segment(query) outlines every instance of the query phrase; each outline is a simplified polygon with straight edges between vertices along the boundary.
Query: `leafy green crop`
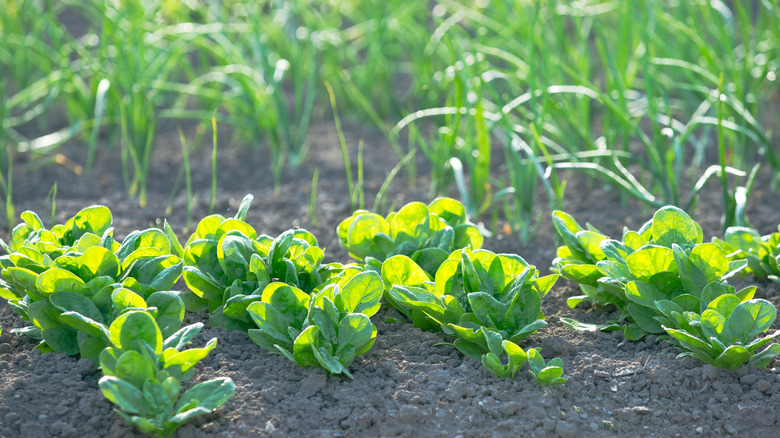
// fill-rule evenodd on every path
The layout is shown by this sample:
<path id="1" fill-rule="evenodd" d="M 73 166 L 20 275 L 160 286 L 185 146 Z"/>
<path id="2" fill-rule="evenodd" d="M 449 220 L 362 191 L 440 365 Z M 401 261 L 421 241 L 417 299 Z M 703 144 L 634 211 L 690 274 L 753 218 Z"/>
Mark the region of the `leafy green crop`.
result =
<path id="1" fill-rule="evenodd" d="M 481 247 L 483 239 L 476 226 L 467 220 L 466 210 L 460 202 L 450 198 L 439 197 L 428 205 L 418 202 L 412 202 L 384 218 L 376 214 L 363 210 L 355 211 L 351 216 L 340 223 L 337 229 L 340 244 L 348 251 L 351 256 L 372 269 L 379 270 L 386 259 L 395 255 L 405 255 L 411 258 L 427 272 L 434 276 L 438 268 L 454 249 L 468 248 L 475 250 Z"/>
<path id="2" fill-rule="evenodd" d="M 210 412 L 225 403 L 235 393 L 235 385 L 230 378 L 219 378 L 197 384 L 181 394 L 181 382 L 190 378 L 194 371 L 193 367 L 217 345 L 217 339 L 213 338 L 202 348 L 181 351 L 201 329 L 203 325 L 198 323 L 187 326 L 165 338 L 153 316 L 148 311 L 133 310 L 124 313 L 113 322 L 108 331 L 111 345 L 100 354 L 100 363 L 104 375 L 99 382 L 100 389 L 106 398 L 120 408 L 114 410 L 129 423 L 137 427 L 145 433 L 155 437 L 169 437 L 180 426 L 193 417 Z"/>
<path id="3" fill-rule="evenodd" d="M 565 277 L 579 283 L 586 295 L 569 299 L 569 305 L 573 307 L 586 299 L 600 305 L 615 304 L 622 312 L 621 319 L 628 323 L 622 327 L 627 339 L 636 340 L 648 334 L 668 333 L 676 344 L 688 351 L 682 355 L 691 355 L 711 364 L 732 369 L 747 361 L 765 366 L 768 359 L 780 353 L 780 347 L 773 346 L 757 354 L 757 349 L 767 345 L 775 335 L 753 341 L 755 336 L 766 331 L 774 320 L 776 311 L 773 305 L 766 300 L 752 299 L 756 289 L 750 286 L 738 292 L 727 283 L 727 279 L 747 266 L 747 260 L 729 260 L 723 249 L 715 243 L 703 243 L 702 228 L 678 207 L 662 207 L 638 232 L 625 230 L 623 241 L 611 240 L 594 230 L 584 230 L 569 216 L 561 212 L 554 212 L 553 221 L 566 246 L 560 248 L 553 267 Z M 749 328 L 734 336 L 729 324 Z M 733 321 L 729 318 L 736 306 L 740 308 Z M 709 307 L 725 301 L 730 307 Z M 601 328 L 615 328 L 619 322 L 614 322 Z M 569 326 L 576 329 L 576 322 L 566 321 Z"/>
<path id="4" fill-rule="evenodd" d="M 762 236 L 754 229 L 745 227 L 730 227 L 726 230 L 724 239 L 713 239 L 728 255 L 731 260 L 738 260 L 743 259 L 747 260 L 748 265 L 745 271 L 753 274 L 758 277 L 765 277 L 772 281 L 780 283 L 780 225 L 777 232 Z"/>
<path id="5" fill-rule="evenodd" d="M 490 351 L 482 356 L 481 360 L 486 369 L 499 378 L 513 378 L 519 370 L 527 361 L 527 353 L 520 347 L 516 344 L 510 341 L 501 339 L 501 336 L 496 333 L 489 330 L 484 331 Z M 508 358 L 506 365 L 501 363 L 501 357 L 505 352 Z"/>
<path id="6" fill-rule="evenodd" d="M 454 251 L 438 270 L 433 283 L 425 279 L 426 273 L 406 256 L 395 256 L 384 262 L 382 269 L 383 279 L 392 286 L 388 292 L 388 301 L 413 320 L 418 327 L 432 329 L 439 325 L 444 332 L 456 336 L 455 346 L 467 356 L 478 359 L 489 350 L 483 328 L 499 333 L 502 339 L 518 342 L 545 325 L 544 315 L 541 311 L 541 298 L 551 289 L 557 278 L 557 274 L 538 278 L 538 271 L 517 255 L 497 254 L 484 250 L 473 251 L 465 249 Z"/>
<path id="7" fill-rule="evenodd" d="M 563 377 L 563 364 L 561 358 L 554 358 L 546 363 L 538 349 L 529 349 L 527 352 L 528 361 L 530 368 L 530 372 L 534 379 L 538 382 L 540 386 L 552 386 L 565 383 L 568 379 Z"/>
<path id="8" fill-rule="evenodd" d="M 181 323 L 184 309 L 180 298 L 174 292 L 167 292 L 181 276 L 182 260 L 172 254 L 169 239 L 161 230 L 151 229 L 130 233 L 121 245 L 113 240 L 110 210 L 101 206 L 93 206 L 80 212 L 63 226 L 55 226 L 52 231 L 45 230 L 32 212 L 23 215 L 26 223 L 17 227 L 10 248 L 13 252 L 0 258 L 3 279 L 0 285 L 0 296 L 9 300 L 9 304 L 25 321 L 30 321 L 33 325 L 14 331 L 42 341 L 37 348 L 44 352 L 55 351 L 72 355 L 79 354 L 96 362 L 98 353 L 108 344 L 105 329 L 120 313 L 129 308 L 150 308 L 165 328 L 175 331 Z"/>
<path id="9" fill-rule="evenodd" d="M 333 374 L 341 374 L 354 378 L 348 369 L 354 358 L 368 351 L 373 345 L 377 331 L 370 319 L 379 309 L 384 287 L 384 283 L 378 274 L 372 271 L 349 270 L 336 281 L 309 295 L 297 288 L 280 282 L 273 283 L 264 289 L 261 300 L 250 304 L 247 309 L 258 328 L 248 330 L 250 338 L 257 344 L 273 353 L 282 354 L 302 367 L 318 366 Z"/>
<path id="10" fill-rule="evenodd" d="M 184 257 L 184 278 L 187 285 L 200 300 L 206 301 L 211 312 L 211 321 L 213 325 L 235 330 L 246 330 L 254 326 L 245 308 L 254 301 L 260 301 L 264 289 L 273 282 L 280 281 L 310 293 L 341 269 L 341 265 L 322 265 L 323 251 L 312 234 L 302 229 L 287 230 L 275 239 L 265 235 L 254 238 L 248 236 L 237 230 L 232 230 L 221 235 L 218 240 L 210 239 L 198 239 L 187 245 Z"/>
<path id="11" fill-rule="evenodd" d="M 780 330 L 766 337 L 756 338 L 759 334 L 767 331 L 776 318 L 777 310 L 769 301 L 757 299 L 746 300 L 744 296 L 733 293 L 733 288 L 715 283 L 708 286 L 702 299 L 702 314 L 685 311 L 672 301 L 657 301 L 657 308 L 663 312 L 663 317 L 656 318 L 680 346 L 687 350 L 679 356 L 691 356 L 710 364 L 729 369 L 736 369 L 743 363 L 747 362 L 758 367 L 766 367 L 771 358 L 780 354 L 780 345 L 775 343 L 768 345 L 780 333 Z M 764 351 L 757 351 L 769 345 Z"/>
<path id="12" fill-rule="evenodd" d="M 85 235 L 85 241 L 93 241 L 100 238 L 111 227 L 113 220 L 112 214 L 107 207 L 100 205 L 94 205 L 81 210 L 64 224 L 54 225 L 51 230 L 47 230 L 39 216 L 31 211 L 25 211 L 20 216 L 23 221 L 13 229 L 10 244 L 0 240 L 0 245 L 9 255 L 25 247 L 29 247 L 54 259 L 61 255 L 71 247 L 78 246 Z M 7 255 L 0 258 L 5 268 L 7 261 Z"/>
<path id="13" fill-rule="evenodd" d="M 538 278 L 538 271 L 517 255 L 497 254 L 484 250 L 455 250 L 440 266 L 434 280 L 408 256 L 398 255 L 389 258 L 382 264 L 382 277 L 390 287 L 386 295 L 388 301 L 413 321 L 415 326 L 427 330 L 440 330 L 456 338 L 453 345 L 466 356 L 482 361 L 486 368 L 499 377 L 513 377 L 526 361 L 526 353 L 516 344 L 547 324 L 541 309 L 541 300 L 557 281 L 557 274 Z M 502 364 L 501 358 L 505 353 L 508 358 L 507 364 Z"/>
<path id="14" fill-rule="evenodd" d="M 184 269 L 183 277 L 192 294 L 182 295 L 189 311 L 197 311 L 209 308 L 211 324 L 229 329 L 245 331 L 255 326 L 245 308 L 253 302 L 260 301 L 265 288 L 273 282 L 282 282 L 310 293 L 349 267 L 336 264 L 321 264 L 324 253 L 311 233 L 303 229 L 293 229 L 284 232 L 274 239 L 266 235 L 258 235 L 244 220 L 252 199 L 251 195 L 246 196 L 235 218 L 226 219 L 220 215 L 211 215 L 201 221 L 183 249 Z"/>

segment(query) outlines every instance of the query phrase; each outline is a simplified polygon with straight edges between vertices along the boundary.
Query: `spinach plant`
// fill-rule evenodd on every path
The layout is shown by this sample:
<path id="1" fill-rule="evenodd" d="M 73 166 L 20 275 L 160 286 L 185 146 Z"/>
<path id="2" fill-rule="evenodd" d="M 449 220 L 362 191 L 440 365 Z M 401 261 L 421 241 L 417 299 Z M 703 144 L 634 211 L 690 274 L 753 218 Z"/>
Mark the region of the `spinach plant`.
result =
<path id="1" fill-rule="evenodd" d="M 556 282 L 557 274 L 538 278 L 538 271 L 517 255 L 497 254 L 484 250 L 455 250 L 441 266 L 433 279 L 409 257 L 402 255 L 393 256 L 384 262 L 382 268 L 383 279 L 390 287 L 386 295 L 388 301 L 413 321 L 415 326 L 428 330 L 441 330 L 455 338 L 453 345 L 466 356 L 479 360 L 496 376 L 512 378 L 527 360 L 526 353 L 516 344 L 546 325 L 541 308 L 541 300 Z M 507 355 L 507 363 L 501 363 L 503 355 Z"/>
<path id="2" fill-rule="evenodd" d="M 358 210 L 338 225 L 337 232 L 341 246 L 347 250 L 351 256 L 372 269 L 380 271 L 382 262 L 395 255 L 405 255 L 411 258 L 432 276 L 453 250 L 464 248 L 479 249 L 482 245 L 483 239 L 477 227 L 467 219 L 466 210 L 460 202 L 450 198 L 441 197 L 434 200 L 428 205 L 418 202 L 412 202 L 402 207 L 398 212 L 392 213 L 385 218 L 377 214 L 362 210 Z"/>
<path id="3" fill-rule="evenodd" d="M 195 365 L 209 354 L 217 344 L 217 338 L 210 339 L 204 347 L 182 350 L 201 329 L 203 324 L 198 323 L 184 327 L 165 339 L 155 319 L 148 311 L 132 310 L 122 314 L 111 325 L 108 331 L 111 345 L 100 354 L 101 369 L 104 375 L 99 382 L 100 389 L 106 398 L 119 407 L 114 412 L 148 435 L 156 437 L 170 437 L 177 428 L 193 417 L 210 412 L 225 403 L 235 393 L 235 385 L 230 378 L 219 378 L 197 384 L 181 394 L 181 383 L 193 375 Z"/>
<path id="4" fill-rule="evenodd" d="M 729 256 L 731 260 L 746 259 L 748 263 L 745 273 L 751 273 L 760 278 L 766 278 L 774 282 L 780 283 L 780 225 L 777 232 L 762 236 L 754 229 L 746 227 L 729 227 L 726 231 L 723 239 L 713 239 Z"/>
<path id="5" fill-rule="evenodd" d="M 71 247 L 78 246 L 80 239 L 87 234 L 86 240 L 93 241 L 97 239 L 111 227 L 113 220 L 112 214 L 107 207 L 100 205 L 94 205 L 83 209 L 63 224 L 54 225 L 51 230 L 47 230 L 39 216 L 33 211 L 24 211 L 20 216 L 23 222 L 19 224 L 13 229 L 10 242 L 6 243 L 0 239 L 0 246 L 6 251 L 7 255 L 0 258 L 0 262 L 5 266 L 8 255 L 17 252 L 24 247 L 29 247 L 54 259 Z"/>
<path id="6" fill-rule="evenodd" d="M 568 379 L 563 377 L 563 364 L 561 358 L 554 358 L 546 362 L 545 361 L 538 349 L 529 349 L 527 352 L 528 361 L 530 369 L 529 371 L 540 386 L 553 386 L 565 383 Z"/>
<path id="7" fill-rule="evenodd" d="M 75 246 L 62 246 L 54 252 L 33 238 L 2 260 L 3 296 L 9 299 L 9 304 L 25 321 L 30 321 L 33 325 L 14 331 L 42 341 L 37 348 L 44 352 L 54 351 L 72 355 L 77 354 L 95 360 L 108 341 L 97 326 L 109 324 L 123 309 L 130 307 L 144 308 L 152 307 L 151 311 L 165 321 L 164 326 L 178 327 L 184 314 L 180 298 L 172 292 L 160 293 L 172 288 L 181 275 L 182 261 L 172 253 L 167 236 L 161 230 L 151 229 L 131 233 L 121 245 L 114 241 L 111 228 L 107 228 L 100 237 L 87 231 L 69 242 Z M 75 220 L 73 224 L 83 224 L 80 220 Z M 46 235 L 40 229 L 38 235 Z"/>
<path id="8" fill-rule="evenodd" d="M 539 278 L 536 268 L 529 265 L 519 256 L 504 254 L 497 255 L 487 250 L 455 250 L 438 270 L 434 282 L 426 281 L 418 282 L 426 274 L 405 256 L 396 256 L 383 263 L 382 273 L 385 281 L 393 285 L 388 292 L 388 301 L 415 321 L 418 327 L 431 327 L 430 321 L 438 324 L 445 333 L 457 336 L 454 345 L 465 355 L 477 359 L 489 351 L 483 328 L 496 332 L 504 339 L 517 343 L 545 325 L 544 315 L 541 311 L 541 299 L 553 286 L 558 276 L 554 275 Z"/>
<path id="9" fill-rule="evenodd" d="M 737 291 L 727 283 L 727 279 L 747 266 L 747 260 L 729 260 L 723 249 L 715 243 L 703 243 L 702 228 L 678 207 L 669 206 L 661 208 L 638 232 L 626 230 L 622 242 L 610 239 L 591 230 L 584 231 L 569 216 L 559 212 L 554 213 L 554 222 L 566 246 L 559 248 L 554 268 L 567 278 L 579 282 L 586 296 L 569 298 L 571 307 L 586 299 L 599 304 L 615 304 L 621 311 L 622 328 L 627 339 L 636 340 L 648 334 L 670 334 L 672 342 L 687 350 L 682 355 L 690 355 L 721 367 L 734 368 L 747 361 L 756 364 L 768 364 L 768 359 L 780 353 L 780 348 L 772 345 L 760 353 L 756 350 L 767 345 L 775 335 L 753 340 L 757 335 L 768 330 L 776 312 L 773 305 L 765 300 L 753 299 L 756 287 L 749 287 Z M 730 330 L 719 336 L 735 306 L 742 306 L 735 316 L 733 324 L 753 327 L 741 336 L 731 336 Z M 731 308 L 710 308 L 711 303 L 719 303 L 727 295 Z M 704 326 L 719 320 L 719 329 L 702 331 Z M 570 327 L 577 328 L 576 322 L 564 320 Z M 601 328 L 614 328 L 618 323 L 611 323 Z"/>
<path id="10" fill-rule="evenodd" d="M 377 331 L 370 319 L 379 309 L 384 287 L 381 277 L 373 271 L 360 272 L 356 270 L 350 270 L 336 281 L 309 295 L 297 288 L 281 282 L 272 283 L 264 289 L 261 300 L 250 304 L 247 309 L 258 328 L 248 330 L 250 338 L 257 344 L 273 353 L 281 354 L 303 367 L 312 366 L 320 367 L 332 374 L 341 374 L 354 378 L 347 368 L 356 357 L 368 351 L 373 346 Z"/>
<path id="11" fill-rule="evenodd" d="M 527 361 L 527 355 L 525 351 L 516 344 L 510 341 L 502 339 L 500 335 L 486 329 L 485 334 L 489 350 L 486 354 L 482 355 L 481 360 L 486 369 L 499 378 L 514 378 L 517 373 Z M 507 363 L 503 364 L 501 358 L 505 353 L 507 357 Z"/>
<path id="12" fill-rule="evenodd" d="M 310 293 L 338 270 L 342 266 L 321 264 L 324 253 L 311 233 L 303 229 L 293 229 L 285 232 L 274 239 L 264 235 L 253 238 L 235 230 L 222 234 L 218 240 L 200 239 L 194 241 L 185 247 L 184 263 L 184 280 L 198 298 L 206 302 L 211 312 L 210 320 L 213 325 L 235 330 L 246 330 L 254 326 L 245 308 L 254 301 L 260 301 L 264 289 L 274 281 L 280 281 Z"/>
<path id="13" fill-rule="evenodd" d="M 702 313 L 686 312 L 678 305 L 671 301 L 659 301 L 656 306 L 664 315 L 656 318 L 673 340 L 685 350 L 679 357 L 691 356 L 710 364 L 729 369 L 735 369 L 745 362 L 758 367 L 766 367 L 772 357 L 780 355 L 780 344 L 774 343 L 770 344 L 780 331 L 764 337 L 756 337 L 768 330 L 776 318 L 777 310 L 772 304 L 765 300 L 746 300 L 729 286 L 713 283 L 708 286 L 702 299 Z"/>

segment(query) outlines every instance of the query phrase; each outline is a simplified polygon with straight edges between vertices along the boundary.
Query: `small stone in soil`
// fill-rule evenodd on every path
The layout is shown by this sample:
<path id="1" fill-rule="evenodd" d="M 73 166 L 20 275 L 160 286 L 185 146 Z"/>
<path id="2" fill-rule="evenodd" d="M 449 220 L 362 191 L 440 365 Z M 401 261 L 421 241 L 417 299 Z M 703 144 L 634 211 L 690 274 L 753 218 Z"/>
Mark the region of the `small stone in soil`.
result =
<path id="1" fill-rule="evenodd" d="M 312 373 L 305 379 L 301 382 L 300 386 L 300 390 L 298 392 L 298 398 L 308 398 L 314 395 L 318 392 L 325 388 L 327 383 L 327 376 L 322 373 Z"/>

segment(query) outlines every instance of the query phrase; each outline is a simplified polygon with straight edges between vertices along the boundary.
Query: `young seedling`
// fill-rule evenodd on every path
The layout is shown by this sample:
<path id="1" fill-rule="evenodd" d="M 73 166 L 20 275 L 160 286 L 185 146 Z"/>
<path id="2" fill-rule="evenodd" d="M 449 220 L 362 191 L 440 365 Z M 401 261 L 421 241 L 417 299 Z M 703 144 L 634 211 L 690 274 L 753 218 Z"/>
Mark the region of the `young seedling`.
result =
<path id="1" fill-rule="evenodd" d="M 114 411 L 128 422 L 152 437 L 170 437 L 177 428 L 193 417 L 213 411 L 226 402 L 235 393 L 235 385 L 230 378 L 219 378 L 197 384 L 181 394 L 181 383 L 193 375 L 195 365 L 209 354 L 217 344 L 217 338 L 210 339 L 204 347 L 181 351 L 201 329 L 203 324 L 198 323 L 183 328 L 165 339 L 151 314 L 145 311 L 135 310 L 123 314 L 112 323 L 109 329 L 111 345 L 100 354 L 100 364 L 104 375 L 99 382 L 100 389 L 106 398 L 119 407 Z"/>
<path id="2" fill-rule="evenodd" d="M 387 259 L 382 266 L 382 276 L 389 288 L 386 295 L 388 302 L 410 318 L 415 326 L 427 330 L 441 330 L 455 338 L 454 346 L 466 356 L 482 361 L 486 368 L 498 377 L 512 378 L 526 361 L 526 353 L 516 344 L 547 324 L 541 309 L 541 299 L 554 285 L 557 274 L 539 278 L 537 270 L 518 256 L 496 254 L 483 250 L 472 251 L 465 249 L 454 251 L 438 270 L 434 281 L 410 258 L 400 255 Z M 508 357 L 506 365 L 500 359 L 505 353 Z"/>
<path id="3" fill-rule="evenodd" d="M 434 282 L 421 281 L 425 274 L 421 269 L 399 255 L 385 262 L 382 272 L 386 282 L 392 285 L 387 293 L 389 302 L 415 321 L 417 326 L 429 329 L 437 324 L 445 333 L 457 336 L 454 345 L 463 353 L 478 360 L 489 351 L 483 328 L 499 333 L 502 338 L 517 343 L 547 324 L 541 310 L 541 299 L 554 285 L 557 274 L 539 278 L 537 270 L 519 257 L 505 254 L 497 255 L 485 250 L 472 251 L 465 249 L 454 251 L 438 270 Z M 398 280 L 399 268 L 403 264 L 408 270 L 404 280 Z"/>
<path id="4" fill-rule="evenodd" d="M 543 358 L 538 349 L 529 349 L 527 352 L 528 362 L 530 367 L 529 371 L 533 377 L 542 387 L 547 386 L 555 386 L 565 383 L 568 379 L 563 377 L 563 364 L 561 358 L 554 358 L 547 362 Z"/>
<path id="5" fill-rule="evenodd" d="M 377 331 L 369 319 L 379 310 L 384 284 L 377 273 L 370 271 L 365 272 L 351 271 L 351 275 L 345 276 L 338 281 L 330 284 L 310 296 L 299 289 L 282 283 L 273 283 L 263 290 L 262 300 L 249 305 L 247 309 L 258 328 L 248 330 L 250 338 L 257 344 L 273 353 L 281 354 L 302 367 L 315 366 L 322 368 L 332 374 L 343 374 L 353 379 L 348 367 L 356 357 L 368 351 L 373 345 Z"/>

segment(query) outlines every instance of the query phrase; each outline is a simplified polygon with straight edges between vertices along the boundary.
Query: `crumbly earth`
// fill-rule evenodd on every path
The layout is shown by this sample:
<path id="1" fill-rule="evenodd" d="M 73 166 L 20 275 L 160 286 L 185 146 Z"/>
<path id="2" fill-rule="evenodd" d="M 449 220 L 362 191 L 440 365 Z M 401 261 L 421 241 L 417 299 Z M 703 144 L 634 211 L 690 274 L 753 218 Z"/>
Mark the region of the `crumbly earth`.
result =
<path id="1" fill-rule="evenodd" d="M 579 334 L 561 325 L 560 316 L 596 323 L 616 316 L 612 308 L 566 307 L 565 298 L 578 292 L 575 286 L 561 279 L 542 303 L 549 325 L 527 339 L 523 347 L 541 346 L 544 357 L 562 357 L 568 382 L 561 387 L 541 389 L 524 370 L 513 380 L 494 378 L 479 362 L 464 357 L 439 334 L 419 331 L 394 310 L 385 307 L 373 319 L 379 330 L 375 346 L 351 365 L 355 381 L 329 376 L 317 369 L 304 369 L 255 345 L 245 333 L 209 328 L 207 314 L 189 314 L 184 323 L 203 321 L 207 326 L 194 342 L 199 346 L 212 337 L 219 337 L 219 345 L 198 367 L 191 384 L 219 376 L 230 376 L 238 386 L 234 397 L 215 412 L 182 427 L 176 437 L 267 436 L 339 437 L 344 436 L 554 436 L 565 437 L 774 436 L 780 424 L 780 366 L 758 369 L 743 367 L 731 373 L 690 359 L 678 360 L 671 344 L 652 336 L 638 343 L 625 340 L 620 332 Z M 252 151 L 233 145 L 230 133 L 220 133 L 215 212 L 231 216 L 246 192 L 256 197 L 247 219 L 259 232 L 274 235 L 296 225 L 312 230 L 326 249 L 326 261 L 350 261 L 337 242 L 335 228 L 351 211 L 343 164 L 333 124 L 321 123 L 311 127 L 309 157 L 301 167 L 286 170 L 276 194 L 266 151 Z M 58 354 L 40 354 L 31 340 L 10 331 L 25 324 L 4 302 L 0 304 L 0 437 L 94 437 L 143 436 L 115 414 L 96 386 L 100 375 L 90 361 Z M 85 161 L 85 144 L 76 141 L 58 150 L 69 164 L 36 168 L 23 157 L 17 157 L 14 184 L 17 213 L 30 208 L 45 218 L 52 214 L 48 191 L 57 181 L 56 220 L 62 222 L 85 206 L 100 203 L 112 208 L 117 238 L 135 230 L 157 225 L 165 217 L 184 238 L 187 204 L 182 184 L 172 193 L 182 159 L 175 125 L 161 127 L 151 170 L 148 204 L 142 208 L 125 193 L 118 147 L 102 143 L 94 173 L 78 176 L 70 168 Z M 653 211 L 621 196 L 613 189 L 569 173 L 564 208 L 582 223 L 590 222 L 609 235 L 619 235 L 623 226 L 638 227 Z M 346 134 L 354 167 L 358 141 L 365 140 L 364 185 L 368 207 L 398 157 L 377 132 L 347 125 Z M 499 233 L 483 245 L 493 251 L 519 254 L 545 273 L 554 257 L 555 244 L 548 212 L 539 210 L 539 231 L 525 244 L 514 234 Z M 750 202 L 749 219 L 763 234 L 774 230 L 780 220 L 768 170 L 764 169 Z M 208 214 L 211 172 L 210 147 L 206 145 L 191 158 L 194 191 L 193 216 L 195 221 Z M 417 200 L 429 202 L 428 181 L 421 177 L 410 187 L 408 176 L 402 171 L 388 190 L 387 207 Z M 696 217 L 709 237 L 718 233 L 721 207 L 718 185 L 712 181 L 700 200 Z M 742 285 L 759 284 L 758 295 L 780 306 L 780 286 L 747 278 L 735 280 Z M 314 167 L 320 171 L 316 200 L 316 218 L 308 215 Z M 426 164 L 418 158 L 418 175 L 428 175 Z M 184 123 L 183 130 L 192 139 L 196 127 Z M 499 215 L 497 231 L 506 228 Z"/>

